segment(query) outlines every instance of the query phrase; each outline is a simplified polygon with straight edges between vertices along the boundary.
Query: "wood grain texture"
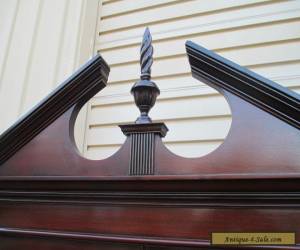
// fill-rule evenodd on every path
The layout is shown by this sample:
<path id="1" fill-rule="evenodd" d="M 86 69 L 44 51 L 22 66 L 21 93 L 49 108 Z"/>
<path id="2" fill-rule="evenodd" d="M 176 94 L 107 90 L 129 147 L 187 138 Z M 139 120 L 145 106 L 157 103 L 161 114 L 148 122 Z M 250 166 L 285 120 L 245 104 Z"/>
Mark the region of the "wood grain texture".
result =
<path id="1" fill-rule="evenodd" d="M 36 133 L 31 140 L 0 165 L 0 238 L 7 249 L 31 249 L 33 245 L 42 249 L 81 249 L 93 250 L 97 247 L 107 249 L 221 249 L 210 245 L 211 232 L 296 232 L 296 245 L 288 248 L 300 250 L 300 181 L 300 156 L 299 151 L 300 139 L 298 126 L 299 120 L 297 108 L 298 97 L 258 76 L 203 49 L 194 45 L 191 64 L 194 75 L 198 77 L 205 77 L 213 87 L 227 98 L 233 114 L 233 123 L 229 134 L 225 141 L 216 151 L 204 157 L 192 159 L 183 158 L 173 154 L 166 149 L 161 139 L 167 132 L 167 128 L 163 123 L 137 124 L 128 124 L 120 126 L 127 138 L 123 146 L 117 153 L 105 160 L 92 161 L 84 158 L 77 152 L 74 141 L 74 122 L 81 107 L 90 95 L 78 95 L 78 99 L 59 116 L 41 131 Z M 133 149 L 139 158 L 143 143 L 138 144 L 136 149 L 131 148 L 134 133 L 151 133 L 155 134 L 153 175 L 138 174 L 130 177 L 130 153 Z M 267 246 L 262 249 L 288 249 L 284 246 Z M 260 86 L 250 91 L 248 87 L 259 82 Z M 260 92 L 269 90 L 267 100 Z M 211 71 L 210 65 L 215 65 L 217 70 Z M 139 166 L 142 170 L 146 166 L 141 162 Z M 10 136 L 17 138 L 17 134 L 11 132 Z M 217 59 L 218 63 L 213 64 L 211 59 Z M 83 86 L 83 94 L 88 86 Z M 104 85 L 105 79 L 101 78 Z"/>
<path id="2" fill-rule="evenodd" d="M 289 180 L 295 184 L 300 176 L 299 162 L 300 158 L 299 147 L 300 143 L 299 128 L 299 102 L 298 95 L 286 90 L 272 82 L 202 48 L 194 45 L 192 47 L 187 46 L 193 72 L 196 77 L 202 77 L 225 96 L 229 103 L 233 117 L 232 125 L 229 134 L 222 145 L 212 153 L 200 158 L 189 159 L 176 156 L 167 150 L 159 138 L 155 141 L 155 170 L 153 180 L 162 176 L 168 176 L 169 180 L 188 179 L 192 175 L 198 180 L 212 180 L 216 179 L 226 181 L 234 179 L 249 181 L 257 179 L 267 179 L 266 185 L 275 181 L 279 183 Z M 104 178 L 118 176 L 127 176 L 128 172 L 131 138 L 128 137 L 121 149 L 114 155 L 105 160 L 96 161 L 84 159 L 75 149 L 73 134 L 74 121 L 81 106 L 80 102 L 71 108 L 32 140 L 27 145 L 17 152 L 14 158 L 7 161 L 0 167 L 0 175 L 5 176 L 86 176 Z M 212 71 L 209 65 L 213 65 L 216 70 Z M 144 129 L 141 125 L 140 133 Z M 236 154 L 240 157 L 231 157 Z"/>

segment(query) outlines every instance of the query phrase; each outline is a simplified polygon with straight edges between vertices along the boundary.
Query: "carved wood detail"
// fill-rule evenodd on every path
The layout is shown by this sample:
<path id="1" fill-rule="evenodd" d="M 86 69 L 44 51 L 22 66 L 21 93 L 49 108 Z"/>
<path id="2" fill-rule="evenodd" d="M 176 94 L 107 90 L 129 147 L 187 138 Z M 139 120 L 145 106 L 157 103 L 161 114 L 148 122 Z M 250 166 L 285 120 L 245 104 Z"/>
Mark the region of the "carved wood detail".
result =
<path id="1" fill-rule="evenodd" d="M 299 96 L 290 91 L 195 44 L 187 42 L 187 51 L 192 70 L 193 76 L 206 82 L 225 96 L 229 103 L 233 117 L 231 129 L 223 144 L 215 151 L 203 157 L 190 159 L 174 155 L 165 147 L 162 141 L 168 130 L 164 123 L 153 123 L 145 116 L 139 122 L 119 126 L 127 138 L 119 151 L 107 159 L 93 161 L 84 158 L 77 152 L 74 141 L 74 125 L 77 114 L 84 103 L 106 84 L 109 68 L 100 56 L 94 58 L 0 137 L 0 249 L 43 249 L 60 250 L 64 249 L 85 250 L 103 249 L 114 250 L 127 249 L 142 250 L 217 249 L 221 248 L 210 245 L 211 232 L 233 231 L 244 232 L 296 232 L 296 246 L 264 246 L 263 249 L 300 249 L 300 167 Z M 150 91 L 145 87 L 145 79 L 141 79 L 139 92 Z M 150 75 L 150 66 L 144 73 Z M 157 86 L 150 82 L 152 90 Z M 243 249 L 254 249 L 248 245 Z"/>

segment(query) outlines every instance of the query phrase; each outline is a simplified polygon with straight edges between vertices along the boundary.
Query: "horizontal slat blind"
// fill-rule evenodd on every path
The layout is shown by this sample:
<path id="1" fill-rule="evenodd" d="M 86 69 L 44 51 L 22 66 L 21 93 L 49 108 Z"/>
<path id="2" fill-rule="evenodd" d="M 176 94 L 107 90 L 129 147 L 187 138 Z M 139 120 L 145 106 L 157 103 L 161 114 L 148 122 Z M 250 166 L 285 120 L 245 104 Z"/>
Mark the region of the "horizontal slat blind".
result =
<path id="1" fill-rule="evenodd" d="M 129 92 L 132 85 L 139 77 L 139 48 L 143 32 L 147 25 L 150 29 L 153 37 L 154 55 L 154 62 L 152 70 L 153 79 L 160 87 L 161 93 L 156 105 L 150 113 L 154 121 L 164 121 L 170 130 L 164 141 L 167 147 L 177 154 L 191 157 L 204 155 L 218 147 L 227 135 L 231 122 L 230 109 L 225 99 L 213 89 L 191 77 L 190 69 L 185 52 L 185 40 L 191 40 L 283 85 L 299 92 L 300 88 L 300 1 L 232 0 L 216 0 L 208 1 L 204 0 L 184 1 L 159 0 L 149 1 L 138 0 L 134 1 L 128 0 L 119 1 L 109 0 L 103 0 L 99 13 L 99 22 L 96 40 L 96 50 L 102 54 L 111 67 L 108 87 L 93 98 L 90 103 L 88 114 L 88 124 L 86 133 L 85 154 L 88 158 L 97 159 L 104 158 L 116 151 L 125 139 L 117 125 L 134 121 L 138 115 L 138 111 Z"/>

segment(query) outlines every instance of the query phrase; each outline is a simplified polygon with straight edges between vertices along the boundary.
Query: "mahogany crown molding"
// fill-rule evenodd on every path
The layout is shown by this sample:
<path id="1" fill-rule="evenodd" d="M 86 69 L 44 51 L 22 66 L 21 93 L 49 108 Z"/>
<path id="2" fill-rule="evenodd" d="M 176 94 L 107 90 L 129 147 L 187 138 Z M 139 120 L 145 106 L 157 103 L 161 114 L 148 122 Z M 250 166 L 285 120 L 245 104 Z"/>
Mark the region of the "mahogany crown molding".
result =
<path id="1" fill-rule="evenodd" d="M 10 127 L 6 131 L 0 135 L 0 165 L 43 130 L 52 123 L 72 106 L 80 102 L 85 102 L 106 86 L 106 84 L 109 72 L 109 67 L 100 55 L 96 55 L 67 79 L 36 105 L 28 112 L 21 117 Z"/>
<path id="2" fill-rule="evenodd" d="M 240 97 L 249 102 L 295 127 L 300 129 L 300 96 L 296 93 L 292 91 L 237 64 L 225 58 L 190 41 L 186 41 L 186 48 L 193 76 L 198 79 L 203 81 L 208 84 L 213 84 L 232 93 L 233 94 Z"/>

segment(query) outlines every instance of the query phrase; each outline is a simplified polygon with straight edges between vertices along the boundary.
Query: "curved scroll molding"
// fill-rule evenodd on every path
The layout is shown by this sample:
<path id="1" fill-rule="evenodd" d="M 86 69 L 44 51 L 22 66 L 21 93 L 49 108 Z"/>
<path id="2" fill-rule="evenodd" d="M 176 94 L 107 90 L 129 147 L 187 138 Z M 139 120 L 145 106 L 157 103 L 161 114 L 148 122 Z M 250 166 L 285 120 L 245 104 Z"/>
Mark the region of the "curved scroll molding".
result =
<path id="1" fill-rule="evenodd" d="M 214 85 L 218 86 L 266 111 L 295 127 L 300 129 L 300 96 L 296 93 L 287 89 L 272 81 L 261 76 L 210 51 L 190 41 L 186 41 L 186 48 L 192 71 L 192 75 L 196 78 L 203 81 L 208 84 L 214 83 Z"/>
<path id="2" fill-rule="evenodd" d="M 100 55 L 97 55 L 89 61 L 75 72 L 72 76 L 67 79 L 28 112 L 19 119 L 8 129 L 0 136 L 0 166 L 33 138 L 74 105 L 79 102 L 85 102 L 106 86 L 106 84 L 109 72 L 109 67 Z"/>
<path id="3" fill-rule="evenodd" d="M 200 46 L 188 41 L 186 47 L 193 76 L 219 91 L 227 100 L 230 106 L 232 114 L 232 124 L 228 135 L 223 143 L 214 151 L 202 157 L 189 159 L 177 156 L 169 150 L 159 141 L 156 148 L 156 167 L 158 175 L 194 175 L 203 180 L 230 179 L 234 180 L 252 178 L 289 179 L 300 177 L 300 155 L 298 149 L 300 145 L 300 127 L 299 98 L 297 94 L 234 63 Z"/>
<path id="4" fill-rule="evenodd" d="M 103 67 L 104 72 L 100 75 L 96 68 L 87 72 L 94 73 L 81 82 L 86 87 L 81 89 L 82 93 L 73 90 L 65 91 L 66 97 L 71 98 L 75 92 L 77 102 L 73 101 L 73 105 L 68 106 L 67 98 L 60 94 L 60 99 L 64 103 L 63 107 L 69 107 L 68 111 L 49 110 L 50 107 L 60 109 L 60 102 L 51 100 L 57 95 L 49 96 L 43 109 L 29 119 L 36 129 L 45 128 L 13 156 L 1 165 L 0 174 L 1 185 L 11 187 L 15 184 L 19 188 L 48 185 L 55 189 L 59 183 L 70 188 L 81 188 L 103 190 L 157 190 L 162 188 L 166 191 L 202 190 L 218 191 L 263 190 L 274 191 L 274 185 L 279 191 L 293 189 L 299 187 L 300 171 L 300 156 L 299 152 L 300 142 L 297 115 L 297 95 L 260 77 L 249 71 L 194 44 L 187 43 L 188 54 L 194 76 L 203 80 L 223 94 L 229 103 L 233 116 L 231 128 L 225 142 L 213 152 L 203 157 L 190 159 L 179 157 L 171 153 L 164 145 L 161 140 L 167 130 L 163 124 L 154 123 L 138 124 L 128 124 L 121 126 L 122 131 L 128 136 L 125 142 L 118 152 L 104 160 L 87 160 L 77 153 L 73 135 L 73 127 L 78 112 L 82 104 L 97 91 L 104 86 L 108 72 L 108 68 Z M 56 120 L 52 120 L 48 127 L 43 123 L 58 114 L 62 114 Z M 132 134 L 144 134 L 153 132 L 155 137 L 141 136 L 132 136 Z M 18 129 L 8 137 L 17 142 L 12 136 L 18 136 Z M 94 60 L 102 67 L 104 62 L 99 58 Z M 153 153 L 153 157 L 142 157 L 144 152 L 146 156 Z M 41 120 L 34 125 L 35 119 Z M 48 100 L 54 106 L 48 106 Z M 22 138 L 28 138 L 25 132 Z M 147 166 L 147 160 L 152 161 Z M 282 100 L 277 98 L 282 95 Z"/>

